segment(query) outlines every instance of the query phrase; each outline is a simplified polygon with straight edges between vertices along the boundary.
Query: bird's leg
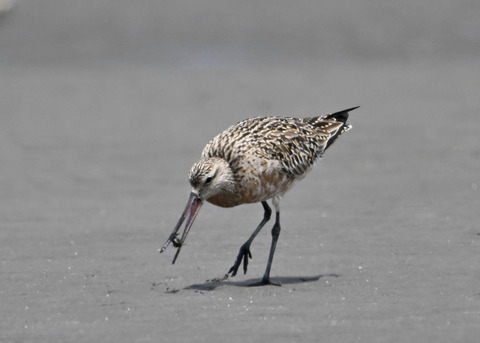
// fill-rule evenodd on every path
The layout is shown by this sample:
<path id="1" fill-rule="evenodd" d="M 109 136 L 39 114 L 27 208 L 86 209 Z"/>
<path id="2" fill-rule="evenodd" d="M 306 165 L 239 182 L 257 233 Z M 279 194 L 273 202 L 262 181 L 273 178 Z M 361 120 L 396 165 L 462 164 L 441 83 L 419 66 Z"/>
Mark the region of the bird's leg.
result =
<path id="1" fill-rule="evenodd" d="M 261 282 L 262 285 L 266 285 L 269 284 L 280 286 L 280 284 L 278 283 L 272 282 L 270 279 L 270 271 L 276 246 L 281 229 L 280 224 L 280 213 L 278 210 L 276 213 L 276 220 L 274 225 L 272 229 L 272 241 L 268 260 L 265 272 Z"/>
<path id="2" fill-rule="evenodd" d="M 264 217 L 253 233 L 250 237 L 241 247 L 237 256 L 236 260 L 234 264 L 230 269 L 228 273 L 229 275 L 231 272 L 232 276 L 236 275 L 239 267 L 243 259 L 243 269 L 245 274 L 247 271 L 248 259 L 253 257 L 250 251 L 250 246 L 252 242 L 256 236 L 271 217 L 271 209 L 266 201 L 261 201 L 262 205 L 264 209 Z"/>

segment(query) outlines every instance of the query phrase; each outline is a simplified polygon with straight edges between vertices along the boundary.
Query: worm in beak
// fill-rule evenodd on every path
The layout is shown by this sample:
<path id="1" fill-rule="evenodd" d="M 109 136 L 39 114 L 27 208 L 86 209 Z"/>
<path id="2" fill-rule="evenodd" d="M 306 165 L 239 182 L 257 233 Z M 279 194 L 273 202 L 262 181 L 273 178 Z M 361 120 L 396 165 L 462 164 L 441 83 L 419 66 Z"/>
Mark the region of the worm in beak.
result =
<path id="1" fill-rule="evenodd" d="M 177 251 L 172 262 L 174 264 L 179 254 L 180 250 L 197 215 L 204 201 L 196 194 L 192 192 L 189 197 L 187 204 L 179 220 L 168 239 L 159 251 L 161 254 L 167 247 L 171 242 L 177 249 Z M 177 238 L 178 232 L 182 223 L 187 219 L 183 233 L 180 239 Z"/>

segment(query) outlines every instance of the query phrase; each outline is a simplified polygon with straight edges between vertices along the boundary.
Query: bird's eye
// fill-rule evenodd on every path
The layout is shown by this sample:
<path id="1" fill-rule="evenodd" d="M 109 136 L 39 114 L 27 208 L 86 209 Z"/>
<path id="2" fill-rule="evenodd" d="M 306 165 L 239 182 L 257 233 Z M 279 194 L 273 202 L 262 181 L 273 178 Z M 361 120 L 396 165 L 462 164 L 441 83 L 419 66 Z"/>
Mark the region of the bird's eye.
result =
<path id="1" fill-rule="evenodd" d="M 205 181 L 205 184 L 209 184 L 213 179 L 213 176 L 208 176 Z"/>

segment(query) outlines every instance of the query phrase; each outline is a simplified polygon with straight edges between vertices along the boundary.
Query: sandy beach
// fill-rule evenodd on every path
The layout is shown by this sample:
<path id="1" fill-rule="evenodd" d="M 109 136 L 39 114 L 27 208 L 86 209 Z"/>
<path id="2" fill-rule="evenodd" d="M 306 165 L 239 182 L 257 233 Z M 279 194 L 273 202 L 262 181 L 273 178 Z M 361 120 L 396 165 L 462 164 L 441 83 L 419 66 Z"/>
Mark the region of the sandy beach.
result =
<path id="1" fill-rule="evenodd" d="M 476 342 L 480 333 L 480 227 L 478 223 L 480 203 L 480 118 L 478 36 L 478 3 L 445 1 L 433 11 L 427 1 L 385 2 L 376 6 L 367 1 L 292 5 L 287 2 L 254 4 L 175 2 L 120 2 L 24 1 L 0 15 L 0 266 L 0 342 L 321 342 Z M 339 139 L 310 174 L 282 199 L 282 230 L 270 276 L 283 286 L 247 287 L 263 275 L 270 242 L 271 221 L 254 241 L 248 273 L 220 282 L 233 263 L 239 248 L 264 215 L 260 203 L 227 209 L 204 205 L 174 266 L 174 248 L 158 254 L 184 207 L 189 193 L 188 170 L 212 136 L 244 118 L 259 115 L 311 116 L 329 113 L 360 105 L 349 117 L 354 128 Z"/>

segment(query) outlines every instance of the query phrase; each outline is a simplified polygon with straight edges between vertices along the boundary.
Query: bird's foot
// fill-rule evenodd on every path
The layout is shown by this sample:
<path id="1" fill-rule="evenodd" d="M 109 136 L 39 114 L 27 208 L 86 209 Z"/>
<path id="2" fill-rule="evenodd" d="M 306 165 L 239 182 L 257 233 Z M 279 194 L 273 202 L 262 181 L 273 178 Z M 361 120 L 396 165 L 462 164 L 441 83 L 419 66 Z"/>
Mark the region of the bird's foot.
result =
<path id="1" fill-rule="evenodd" d="M 281 283 L 280 282 L 276 282 L 272 281 L 269 277 L 267 278 L 264 276 L 261 281 L 259 281 L 248 285 L 251 287 L 263 286 L 270 285 L 281 287 Z"/>
<path id="2" fill-rule="evenodd" d="M 246 244 L 242 245 L 237 256 L 236 260 L 234 264 L 230 269 L 228 273 L 229 275 L 230 273 L 232 277 L 236 275 L 240 265 L 243 259 L 243 266 L 244 274 L 246 274 L 248 265 L 248 261 L 249 257 L 251 260 L 252 256 L 252 255 L 250 251 L 250 246 L 248 243 L 244 243 Z"/>
<path id="3" fill-rule="evenodd" d="M 261 285 L 272 285 L 276 286 L 281 287 L 281 283 L 279 282 L 275 282 L 273 281 L 269 278 L 267 278 L 263 277 L 261 283 Z"/>

